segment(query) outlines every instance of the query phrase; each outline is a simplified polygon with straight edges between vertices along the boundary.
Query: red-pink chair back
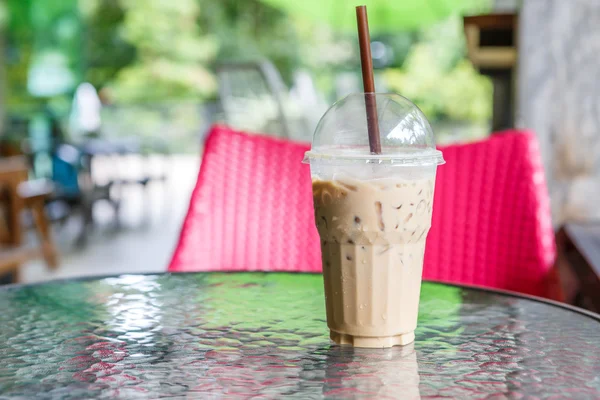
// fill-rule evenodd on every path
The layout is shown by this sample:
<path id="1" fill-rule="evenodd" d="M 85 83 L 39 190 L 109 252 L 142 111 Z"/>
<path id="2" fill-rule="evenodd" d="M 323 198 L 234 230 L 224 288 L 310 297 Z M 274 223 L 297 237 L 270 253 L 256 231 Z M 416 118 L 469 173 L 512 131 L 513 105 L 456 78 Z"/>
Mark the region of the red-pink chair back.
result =
<path id="1" fill-rule="evenodd" d="M 551 223 L 549 201 L 537 138 L 531 131 L 506 131 L 493 135 L 487 140 L 469 144 L 447 146 L 442 149 L 446 164 L 438 168 L 436 183 L 432 227 L 428 237 L 424 266 L 424 279 L 478 285 L 544 296 L 549 295 L 547 291 L 549 272 L 554 262 L 556 252 L 553 229 Z"/>
<path id="2" fill-rule="evenodd" d="M 513 131 L 495 135 L 482 142 L 442 148 L 447 164 L 438 168 L 432 228 L 429 234 L 424 269 L 424 279 L 486 286 L 546 296 L 546 281 L 555 256 L 553 231 L 551 226 L 548 198 L 536 138 L 532 133 Z M 169 267 L 169 271 L 288 271 L 321 272 L 319 240 L 314 223 L 309 166 L 300 163 L 309 145 L 257 135 L 251 135 L 216 126 L 209 133 L 197 184 L 193 192 L 178 244 Z"/>
<path id="3" fill-rule="evenodd" d="M 198 180 L 191 198 L 189 210 L 184 222 L 179 241 L 169 268 L 170 271 L 288 271 L 321 272 L 319 239 L 315 225 L 312 201 L 312 188 L 309 166 L 300 162 L 309 146 L 265 136 L 243 134 L 218 125 L 208 134 Z"/>

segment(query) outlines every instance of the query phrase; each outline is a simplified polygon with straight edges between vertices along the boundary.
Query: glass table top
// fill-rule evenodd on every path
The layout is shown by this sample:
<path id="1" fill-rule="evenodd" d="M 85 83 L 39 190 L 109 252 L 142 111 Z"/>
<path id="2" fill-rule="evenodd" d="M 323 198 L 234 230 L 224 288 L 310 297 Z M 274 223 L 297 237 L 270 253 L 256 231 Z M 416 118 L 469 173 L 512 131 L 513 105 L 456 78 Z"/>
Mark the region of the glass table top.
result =
<path id="1" fill-rule="evenodd" d="M 123 275 L 118 277 L 58 282 L 32 286 L 12 286 L 0 290 L 0 398 L 155 398 L 161 396 L 193 396 L 249 398 L 279 398 L 286 395 L 298 398 L 394 398 L 411 399 L 447 397 L 460 398 L 547 398 L 559 394 L 571 399 L 600 398 L 600 322 L 593 316 L 539 301 L 480 290 L 424 282 L 415 344 L 391 349 L 355 349 L 331 344 L 326 325 L 321 275 L 271 273 L 210 273 L 206 274 Z"/>

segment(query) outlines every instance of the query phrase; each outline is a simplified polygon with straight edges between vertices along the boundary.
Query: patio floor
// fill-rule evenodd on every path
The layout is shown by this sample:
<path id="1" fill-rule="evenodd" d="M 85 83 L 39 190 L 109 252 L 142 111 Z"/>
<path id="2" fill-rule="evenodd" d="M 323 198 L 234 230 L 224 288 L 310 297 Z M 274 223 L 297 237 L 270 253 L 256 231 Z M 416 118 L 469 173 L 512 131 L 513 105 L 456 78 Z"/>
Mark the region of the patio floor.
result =
<path id="1" fill-rule="evenodd" d="M 165 271 L 177 238 L 182 221 L 188 206 L 189 198 L 197 176 L 199 157 L 177 155 L 170 158 L 167 174 L 168 178 L 167 183 L 158 182 L 150 184 L 145 193 L 140 187 L 129 187 L 124 193 L 124 199 L 120 212 L 122 226 L 116 231 L 112 223 L 114 214 L 109 204 L 98 204 L 94 210 L 95 219 L 99 222 L 86 246 L 80 250 L 72 244 L 80 223 L 75 216 L 63 227 L 54 226 L 55 238 L 61 250 L 60 266 L 54 271 L 49 270 L 42 261 L 38 260 L 30 262 L 23 266 L 21 272 L 21 283 L 29 283 L 82 276 Z"/>

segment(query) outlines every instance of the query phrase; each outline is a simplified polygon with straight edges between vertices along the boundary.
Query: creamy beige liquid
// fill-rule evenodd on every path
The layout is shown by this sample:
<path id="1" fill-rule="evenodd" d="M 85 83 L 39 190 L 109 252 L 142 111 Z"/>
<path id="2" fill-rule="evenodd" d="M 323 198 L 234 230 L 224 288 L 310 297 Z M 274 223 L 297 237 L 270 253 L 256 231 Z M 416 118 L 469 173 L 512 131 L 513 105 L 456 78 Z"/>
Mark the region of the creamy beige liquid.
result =
<path id="1" fill-rule="evenodd" d="M 416 324 L 426 237 L 431 225 L 434 179 L 413 180 L 383 179 L 363 181 L 347 179 L 328 181 L 313 179 L 313 192 L 316 224 L 320 235 L 328 325 L 334 342 L 362 347 L 388 347 L 407 344 L 413 341 Z"/>

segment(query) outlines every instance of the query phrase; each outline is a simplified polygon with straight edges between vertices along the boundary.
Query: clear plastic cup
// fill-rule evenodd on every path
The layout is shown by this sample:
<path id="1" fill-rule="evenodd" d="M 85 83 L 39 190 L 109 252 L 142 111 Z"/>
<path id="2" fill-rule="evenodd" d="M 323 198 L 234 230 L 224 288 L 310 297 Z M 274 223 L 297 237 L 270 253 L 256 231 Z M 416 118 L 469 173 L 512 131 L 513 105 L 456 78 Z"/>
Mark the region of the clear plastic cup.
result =
<path id="1" fill-rule="evenodd" d="M 441 152 L 436 150 L 432 130 L 426 118 L 414 104 L 399 95 L 356 93 L 348 96 L 335 104 L 324 114 L 315 131 L 311 150 L 304 156 L 311 169 L 316 226 L 320 234 L 328 327 L 333 341 L 358 347 L 388 347 L 408 344 L 414 341 L 414 331 L 416 327 L 426 237 L 431 225 L 433 199 L 437 166 L 444 163 Z M 365 96 L 374 96 L 377 106 L 382 154 L 370 154 L 365 105 Z"/>

